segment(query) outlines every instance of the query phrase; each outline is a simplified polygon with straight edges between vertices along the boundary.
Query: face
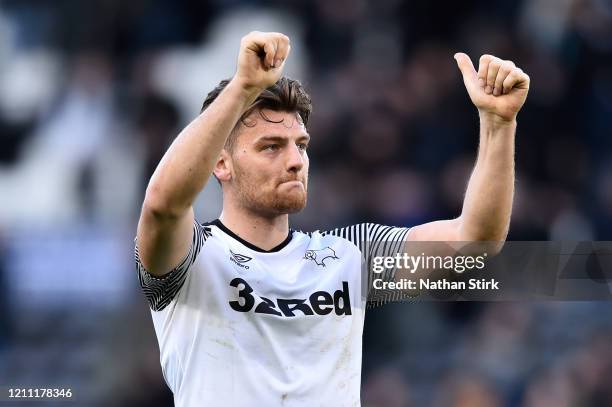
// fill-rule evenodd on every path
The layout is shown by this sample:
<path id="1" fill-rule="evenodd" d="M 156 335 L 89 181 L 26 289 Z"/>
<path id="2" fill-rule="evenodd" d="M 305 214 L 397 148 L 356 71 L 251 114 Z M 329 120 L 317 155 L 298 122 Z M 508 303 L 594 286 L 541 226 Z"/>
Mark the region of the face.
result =
<path id="1" fill-rule="evenodd" d="M 241 123 L 232 153 L 222 152 L 221 171 L 218 163 L 215 173 L 223 183 L 225 199 L 235 199 L 240 206 L 261 216 L 270 217 L 297 212 L 305 207 L 307 199 L 307 186 L 309 162 L 307 151 L 309 136 L 300 118 L 297 113 L 279 112 L 264 109 L 263 113 L 269 121 L 261 117 L 258 111 L 253 112 L 246 120 L 248 127 Z"/>

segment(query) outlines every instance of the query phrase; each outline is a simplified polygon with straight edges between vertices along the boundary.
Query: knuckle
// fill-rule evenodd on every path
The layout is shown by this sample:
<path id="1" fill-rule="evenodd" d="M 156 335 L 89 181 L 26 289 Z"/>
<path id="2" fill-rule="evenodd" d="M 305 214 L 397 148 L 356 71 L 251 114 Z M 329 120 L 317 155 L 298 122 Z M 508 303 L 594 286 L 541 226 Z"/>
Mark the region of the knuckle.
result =
<path id="1" fill-rule="evenodd" d="M 490 61 L 493 57 L 491 55 L 487 54 L 483 54 L 480 58 L 479 61 L 481 62 L 485 62 Z"/>
<path id="2" fill-rule="evenodd" d="M 253 41 L 259 34 L 260 33 L 256 31 L 252 31 L 242 37 L 241 40 L 241 44 L 242 44 Z"/>

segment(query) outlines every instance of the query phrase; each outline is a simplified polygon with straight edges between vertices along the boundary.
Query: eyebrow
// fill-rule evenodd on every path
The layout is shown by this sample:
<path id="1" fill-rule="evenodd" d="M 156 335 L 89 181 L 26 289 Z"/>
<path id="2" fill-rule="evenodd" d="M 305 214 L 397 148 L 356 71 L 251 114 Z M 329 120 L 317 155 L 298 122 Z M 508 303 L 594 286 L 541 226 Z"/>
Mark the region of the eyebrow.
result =
<path id="1" fill-rule="evenodd" d="M 288 138 L 289 137 L 279 135 L 271 134 L 270 135 L 266 135 L 262 136 L 255 140 L 255 143 L 268 142 L 272 141 L 274 142 L 285 143 Z M 310 140 L 310 136 L 306 133 L 298 137 L 296 140 L 304 140 L 308 141 Z"/>

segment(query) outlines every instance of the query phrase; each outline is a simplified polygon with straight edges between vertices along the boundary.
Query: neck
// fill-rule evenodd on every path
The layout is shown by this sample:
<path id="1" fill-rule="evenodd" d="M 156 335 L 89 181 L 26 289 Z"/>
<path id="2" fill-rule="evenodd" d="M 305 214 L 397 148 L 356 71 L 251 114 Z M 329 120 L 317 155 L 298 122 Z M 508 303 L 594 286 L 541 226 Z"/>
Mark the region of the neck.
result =
<path id="1" fill-rule="evenodd" d="M 223 210 L 219 218 L 224 225 L 241 238 L 254 245 L 264 250 L 270 250 L 280 244 L 287 238 L 289 231 L 288 214 L 279 215 L 272 217 L 266 217 L 233 207 L 224 203 Z"/>

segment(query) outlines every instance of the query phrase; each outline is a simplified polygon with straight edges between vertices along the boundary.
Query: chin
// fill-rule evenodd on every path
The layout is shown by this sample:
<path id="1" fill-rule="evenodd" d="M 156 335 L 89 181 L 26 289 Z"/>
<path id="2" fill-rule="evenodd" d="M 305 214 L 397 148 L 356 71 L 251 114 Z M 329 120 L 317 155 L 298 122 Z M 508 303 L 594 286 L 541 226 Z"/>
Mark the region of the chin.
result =
<path id="1" fill-rule="evenodd" d="M 278 197 L 278 199 L 274 201 L 274 206 L 277 212 L 285 214 L 289 214 L 296 213 L 304 209 L 306 205 L 307 201 L 307 194 L 304 192 L 300 193 L 287 194 L 289 196 Z"/>

